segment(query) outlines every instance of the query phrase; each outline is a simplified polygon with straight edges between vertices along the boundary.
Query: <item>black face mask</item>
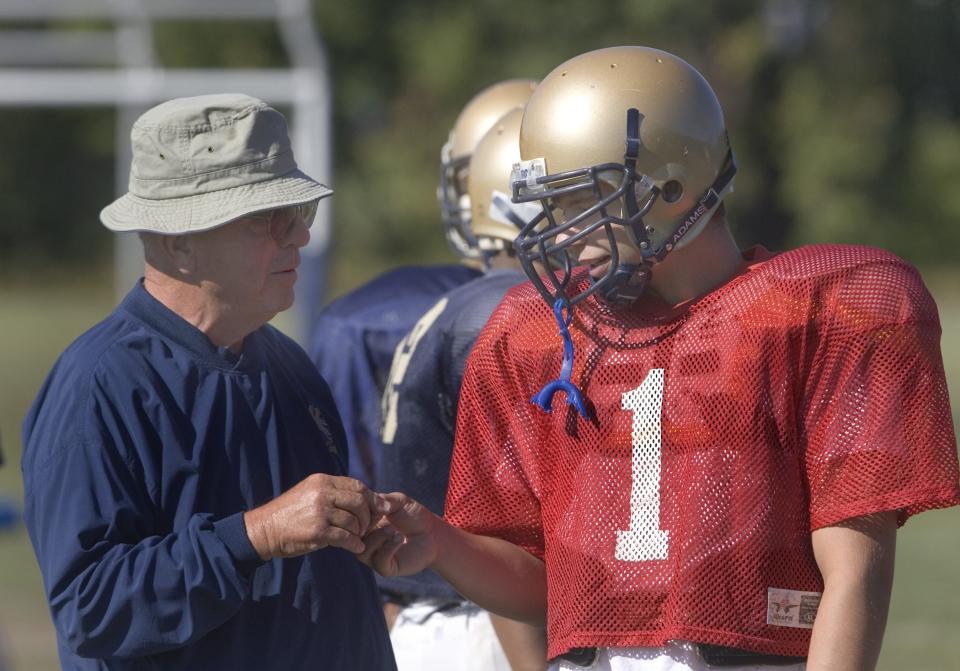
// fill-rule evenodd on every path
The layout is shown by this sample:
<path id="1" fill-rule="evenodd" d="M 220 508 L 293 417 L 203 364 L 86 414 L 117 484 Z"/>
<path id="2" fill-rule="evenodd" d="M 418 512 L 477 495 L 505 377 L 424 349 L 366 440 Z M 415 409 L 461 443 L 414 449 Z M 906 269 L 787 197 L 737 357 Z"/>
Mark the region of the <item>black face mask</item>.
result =
<path id="1" fill-rule="evenodd" d="M 652 178 L 636 171 L 636 159 L 640 150 L 639 128 L 643 116 L 635 108 L 627 111 L 624 162 L 600 164 L 576 170 L 548 175 L 543 160 L 524 162 L 515 167 L 512 177 L 512 201 L 516 203 L 540 201 L 542 213 L 522 228 L 514 243 L 516 253 L 527 275 L 549 305 L 553 306 L 558 298 L 571 307 L 594 293 L 609 303 L 629 303 L 637 299 L 646 288 L 653 264 L 662 259 L 720 202 L 720 194 L 728 186 L 736 171 L 732 153 L 728 152 L 724 166 L 706 193 L 682 219 L 675 232 L 658 246 L 653 241 L 643 219 L 660 197 L 671 201 L 679 197 L 664 185 L 664 190 L 657 186 Z M 593 278 L 588 288 L 572 295 L 569 292 L 572 267 L 576 264 L 570 249 L 602 228 L 610 245 L 610 267 L 601 278 Z M 575 217 L 559 223 L 554 215 L 554 202 L 559 196 L 584 192 L 592 194 L 595 204 Z M 640 263 L 620 262 L 613 226 L 626 227 L 641 255 Z M 534 266 L 535 261 L 546 264 L 548 259 L 556 260 L 553 271 L 539 276 Z M 610 195 L 603 196 L 602 184 L 618 184 Z M 562 232 L 570 236 L 561 241 L 555 240 Z"/>

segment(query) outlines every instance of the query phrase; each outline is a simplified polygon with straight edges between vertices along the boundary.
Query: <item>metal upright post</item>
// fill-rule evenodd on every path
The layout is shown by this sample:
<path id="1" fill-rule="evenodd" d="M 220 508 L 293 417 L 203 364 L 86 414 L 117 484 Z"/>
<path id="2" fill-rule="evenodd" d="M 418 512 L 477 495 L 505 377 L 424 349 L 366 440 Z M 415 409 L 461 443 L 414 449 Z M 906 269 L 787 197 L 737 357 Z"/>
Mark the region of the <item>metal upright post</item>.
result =
<path id="1" fill-rule="evenodd" d="M 153 45 L 152 24 L 139 0 L 124 0 L 113 6 L 116 8 L 114 41 L 117 60 L 124 67 L 123 74 L 134 86 L 137 71 L 156 68 L 157 62 Z M 126 193 L 132 152 L 129 133 L 131 126 L 147 106 L 125 99 L 116 103 L 115 138 L 115 194 Z M 135 233 L 119 233 L 114 236 L 114 291 L 118 298 L 126 294 L 138 277 L 142 275 L 144 267 L 143 250 Z"/>
<path id="2" fill-rule="evenodd" d="M 293 103 L 293 134 L 298 153 L 298 161 L 306 172 L 332 188 L 332 148 L 331 144 L 332 88 L 329 75 L 329 67 L 321 39 L 312 20 L 309 0 L 278 0 L 280 33 L 295 66 L 295 78 L 298 82 Z M 331 234 L 331 200 L 326 199 L 320 203 L 311 233 L 311 241 L 301 254 L 301 271 L 297 288 L 295 329 L 303 342 L 309 335 L 309 329 L 322 307 L 327 290 L 326 260 Z"/>

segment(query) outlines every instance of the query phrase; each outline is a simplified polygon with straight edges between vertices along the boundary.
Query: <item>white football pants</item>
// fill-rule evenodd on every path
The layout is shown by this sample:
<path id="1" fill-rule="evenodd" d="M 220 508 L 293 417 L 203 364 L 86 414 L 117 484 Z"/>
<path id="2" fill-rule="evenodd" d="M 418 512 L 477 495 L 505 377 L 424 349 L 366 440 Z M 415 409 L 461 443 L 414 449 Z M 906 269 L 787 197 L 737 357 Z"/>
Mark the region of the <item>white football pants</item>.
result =
<path id="1" fill-rule="evenodd" d="M 698 654 L 695 644 L 683 641 L 678 641 L 659 648 L 601 648 L 596 663 L 589 667 L 581 667 L 567 661 L 554 662 L 548 667 L 548 671 L 583 671 L 587 668 L 591 671 L 718 671 L 721 667 L 708 666 Z M 805 664 L 780 666 L 754 665 L 731 667 L 722 667 L 724 671 L 804 671 Z"/>
<path id="2" fill-rule="evenodd" d="M 390 636 L 399 671 L 510 671 L 510 667 L 486 612 L 474 605 L 467 605 L 437 612 L 435 603 L 420 602 L 406 607 L 398 615 Z"/>

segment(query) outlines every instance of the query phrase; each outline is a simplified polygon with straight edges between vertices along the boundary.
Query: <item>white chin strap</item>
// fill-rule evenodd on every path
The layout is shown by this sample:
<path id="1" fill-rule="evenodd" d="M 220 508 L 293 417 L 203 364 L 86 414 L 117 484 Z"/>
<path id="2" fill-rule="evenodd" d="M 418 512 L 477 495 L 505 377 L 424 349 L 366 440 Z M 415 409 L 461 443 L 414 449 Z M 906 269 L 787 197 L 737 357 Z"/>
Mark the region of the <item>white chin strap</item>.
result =
<path id="1" fill-rule="evenodd" d="M 493 190 L 488 216 L 492 220 L 517 228 L 517 222 L 509 217 L 507 213 L 512 213 L 525 224 L 531 221 L 542 212 L 542 205 L 538 202 L 513 203 L 509 195 L 498 190 Z"/>
<path id="2" fill-rule="evenodd" d="M 461 194 L 458 199 L 457 204 L 460 211 L 468 216 L 471 212 L 471 202 L 468 194 Z"/>

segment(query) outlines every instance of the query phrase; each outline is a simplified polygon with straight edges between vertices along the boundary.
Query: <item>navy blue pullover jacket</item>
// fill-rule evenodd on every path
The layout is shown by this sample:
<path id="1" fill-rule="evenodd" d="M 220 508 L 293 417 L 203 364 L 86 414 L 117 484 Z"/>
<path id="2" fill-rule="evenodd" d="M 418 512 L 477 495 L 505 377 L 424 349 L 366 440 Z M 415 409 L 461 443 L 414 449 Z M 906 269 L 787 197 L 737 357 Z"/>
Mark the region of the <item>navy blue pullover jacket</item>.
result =
<path id="1" fill-rule="evenodd" d="M 262 669 L 387 670 L 396 668 L 371 572 L 347 551 L 330 547 L 295 559 L 260 561 L 246 534 L 242 512 L 267 502 L 312 473 L 340 474 L 346 472 L 344 432 L 327 387 L 301 348 L 274 328 L 265 325 L 247 337 L 240 357 L 213 345 L 205 335 L 158 302 L 139 283 L 112 314 L 73 343 L 55 365 L 24 421 L 22 465 L 26 492 L 25 520 L 40 564 L 64 669 Z"/>

